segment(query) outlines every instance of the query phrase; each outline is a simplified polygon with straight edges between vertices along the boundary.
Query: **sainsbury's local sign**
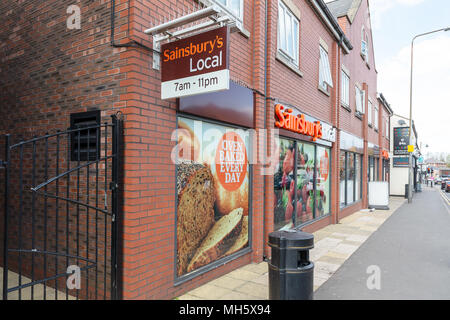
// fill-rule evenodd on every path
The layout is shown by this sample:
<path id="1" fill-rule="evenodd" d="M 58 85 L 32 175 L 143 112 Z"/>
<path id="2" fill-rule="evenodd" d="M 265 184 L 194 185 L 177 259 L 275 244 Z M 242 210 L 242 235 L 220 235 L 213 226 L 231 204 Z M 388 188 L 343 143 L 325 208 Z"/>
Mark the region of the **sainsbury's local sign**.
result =
<path id="1" fill-rule="evenodd" d="M 225 26 L 190 37 L 165 44 L 161 47 L 162 62 L 161 67 L 161 98 L 166 99 L 180 97 L 229 89 L 228 47 L 229 32 L 229 28 Z"/>

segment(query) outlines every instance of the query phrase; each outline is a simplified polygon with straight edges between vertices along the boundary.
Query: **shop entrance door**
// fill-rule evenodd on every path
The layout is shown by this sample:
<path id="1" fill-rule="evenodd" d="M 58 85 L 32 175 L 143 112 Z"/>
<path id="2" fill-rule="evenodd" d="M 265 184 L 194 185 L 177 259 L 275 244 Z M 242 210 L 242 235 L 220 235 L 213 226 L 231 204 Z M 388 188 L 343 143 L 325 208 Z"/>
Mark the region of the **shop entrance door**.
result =
<path id="1" fill-rule="evenodd" d="M 2 254 L 0 260 L 0 269 L 3 275 L 1 299 L 28 300 L 113 299 L 118 299 L 118 237 L 120 217 L 119 212 L 119 182 L 122 121 L 114 114 L 111 123 L 88 124 L 18 142 L 12 144 L 13 136 L 0 137 L 0 150 L 5 150 L 5 157 L 0 163 L 1 184 L 0 189 L 0 229 L 2 236 Z"/>

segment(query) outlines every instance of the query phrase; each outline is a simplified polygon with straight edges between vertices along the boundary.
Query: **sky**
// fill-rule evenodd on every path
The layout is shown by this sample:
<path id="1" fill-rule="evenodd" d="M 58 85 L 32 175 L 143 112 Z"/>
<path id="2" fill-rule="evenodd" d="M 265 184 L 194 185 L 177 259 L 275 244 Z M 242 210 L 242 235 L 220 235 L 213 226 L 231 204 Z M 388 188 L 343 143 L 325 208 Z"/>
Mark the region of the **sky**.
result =
<path id="1" fill-rule="evenodd" d="M 377 91 L 382 93 L 396 114 L 409 117 L 410 91 L 411 40 L 415 35 L 443 28 L 450 27 L 450 0 L 369 0 L 370 15 L 375 54 L 375 62 L 378 73 Z M 450 153 L 450 31 L 433 34 L 417 38 L 414 42 L 412 117 L 415 123 L 418 136 L 418 143 L 422 142 L 422 153 Z M 423 148 L 427 143 L 429 148 Z"/>

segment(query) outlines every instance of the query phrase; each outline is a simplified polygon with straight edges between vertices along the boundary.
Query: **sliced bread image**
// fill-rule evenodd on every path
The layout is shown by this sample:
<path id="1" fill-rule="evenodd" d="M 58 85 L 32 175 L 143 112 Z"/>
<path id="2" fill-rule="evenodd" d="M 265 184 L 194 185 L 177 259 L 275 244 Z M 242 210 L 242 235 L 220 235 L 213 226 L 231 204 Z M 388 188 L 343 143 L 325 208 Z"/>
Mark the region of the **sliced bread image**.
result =
<path id="1" fill-rule="evenodd" d="M 242 230 L 243 212 L 243 208 L 237 208 L 230 212 L 229 214 L 222 217 L 216 222 L 203 241 L 187 268 L 187 272 L 190 272 L 200 267 L 208 264 L 215 260 L 228 250 L 234 242 Z"/>
<path id="2" fill-rule="evenodd" d="M 229 255 L 242 249 L 247 246 L 248 242 L 248 216 L 244 216 L 243 219 L 241 232 L 236 240 L 233 244 L 228 250 L 225 254 L 226 255 L 224 256 Z"/>
<path id="3" fill-rule="evenodd" d="M 200 244 L 214 224 L 214 205 L 215 199 L 213 179 L 209 166 L 191 162 L 182 162 L 177 167 L 177 189 L 178 195 L 177 218 L 177 275 L 180 276 L 185 273 L 187 266 Z"/>

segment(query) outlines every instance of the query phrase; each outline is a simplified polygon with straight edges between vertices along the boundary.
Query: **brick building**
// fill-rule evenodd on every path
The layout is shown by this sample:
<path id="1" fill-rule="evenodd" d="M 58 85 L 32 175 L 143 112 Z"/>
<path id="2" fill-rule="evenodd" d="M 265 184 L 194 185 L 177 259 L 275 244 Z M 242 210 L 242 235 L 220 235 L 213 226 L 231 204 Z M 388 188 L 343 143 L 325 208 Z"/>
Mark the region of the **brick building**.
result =
<path id="1" fill-rule="evenodd" d="M 377 76 L 367 0 L 271 0 L 263 1 L 161 0 L 55 1 L 19 3 L 7 0 L 0 5 L 3 24 L 1 34 L 0 80 L 3 98 L 0 107 L 0 134 L 11 134 L 11 143 L 74 127 L 77 118 L 104 123 L 119 111 L 123 120 L 120 153 L 120 231 L 116 234 L 118 245 L 98 264 L 103 266 L 116 255 L 118 265 L 100 275 L 109 277 L 118 297 L 125 299 L 163 299 L 172 298 L 243 265 L 269 258 L 268 233 L 277 229 L 294 227 L 310 232 L 317 230 L 367 206 L 367 180 L 386 180 L 386 161 L 389 157 L 389 121 L 392 111 L 376 87 Z M 143 31 L 211 5 L 219 5 L 221 13 L 231 17 L 233 22 L 229 39 L 230 90 L 176 99 L 161 99 L 161 71 L 152 67 L 157 51 L 153 46 L 153 37 Z M 258 137 L 259 146 L 266 145 L 279 162 L 272 174 L 265 174 L 266 166 L 263 157 L 241 166 L 243 179 L 231 185 L 224 181 L 217 166 L 207 164 L 206 146 L 187 158 L 177 153 L 177 158 L 193 162 L 174 163 L 171 159 L 175 145 L 180 142 L 180 131 L 174 139 L 173 133 L 177 128 L 189 133 L 185 138 L 189 147 L 208 145 L 207 129 L 219 130 L 221 136 L 214 140 L 215 152 L 228 141 L 225 132 L 232 131 L 234 141 L 242 145 L 246 157 L 257 150 L 246 135 L 265 129 L 279 129 L 279 136 Z M 58 143 L 49 148 L 55 156 L 50 166 L 43 155 L 33 157 L 38 168 L 34 185 L 47 181 L 54 175 L 58 176 L 58 162 L 75 169 L 81 158 L 69 160 L 70 143 L 74 140 L 67 134 L 67 146 L 59 156 Z M 208 235 L 233 213 L 237 218 L 220 229 L 229 229 L 224 237 L 232 243 L 215 252 L 214 258 L 204 261 L 202 248 L 207 246 Z M 308 130 L 300 134 L 280 121 L 289 114 L 303 116 L 304 124 L 320 126 L 324 134 L 313 142 Z M 90 231 L 89 208 L 98 213 L 98 206 L 85 208 L 86 222 L 82 227 L 86 254 L 77 250 L 73 255 L 87 259 L 93 255 L 89 248 Z M 197 192 L 181 181 L 184 173 L 204 183 L 202 196 L 186 198 L 188 194 Z M 196 238 L 186 232 L 191 216 L 193 202 L 205 226 L 195 225 Z M 97 140 L 106 156 L 112 153 L 109 143 L 113 134 L 99 129 L 106 140 Z M 83 178 L 73 176 L 64 187 L 82 180 L 88 195 L 92 181 L 88 169 Z M 86 298 L 99 298 L 92 280 L 82 288 L 88 287 Z M 8 253 L 10 269 L 16 272 L 21 268 L 16 256 Z M 11 198 L 9 212 L 19 212 L 23 200 Z M 106 163 L 102 168 L 105 182 L 114 165 Z M 46 209 L 36 220 L 42 227 L 49 214 Z M 108 251 L 111 234 L 105 229 L 104 251 Z M 114 191 L 107 191 L 106 182 L 102 197 L 110 201 Z M 48 276 L 45 272 L 33 274 L 31 281 Z M 13 185 L 20 169 L 16 166 L 10 180 Z M 58 251 L 58 239 L 52 244 L 48 241 L 52 251 Z M 236 113 L 226 113 L 232 104 L 238 106 Z M 31 257 L 24 255 L 23 264 L 32 265 Z M 24 241 L 22 248 L 42 245 Z M 19 231 L 18 220 L 7 226 Z M 61 273 L 57 263 L 50 273 Z M 61 203 L 56 202 L 51 209 L 57 212 Z M 57 219 L 51 224 L 59 235 Z M 17 245 L 18 239 L 11 237 L 10 246 Z M 63 282 L 48 284 L 63 289 Z M 47 186 L 57 192 L 59 183 Z M 225 104 L 211 106 L 211 101 L 220 101 Z M 31 270 L 21 270 L 29 278 Z M 86 203 L 96 202 L 87 196 Z M 69 237 L 69 227 L 63 236 Z"/>

